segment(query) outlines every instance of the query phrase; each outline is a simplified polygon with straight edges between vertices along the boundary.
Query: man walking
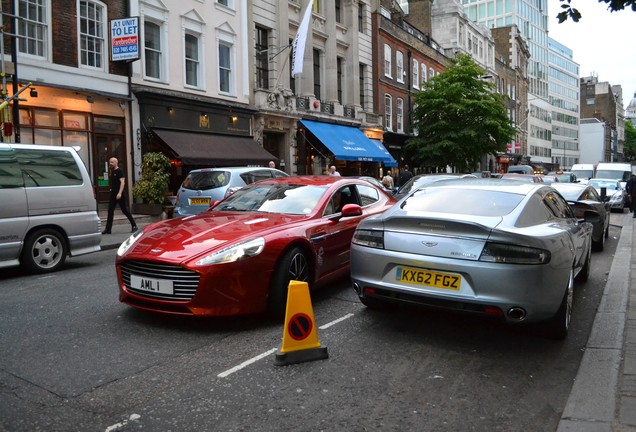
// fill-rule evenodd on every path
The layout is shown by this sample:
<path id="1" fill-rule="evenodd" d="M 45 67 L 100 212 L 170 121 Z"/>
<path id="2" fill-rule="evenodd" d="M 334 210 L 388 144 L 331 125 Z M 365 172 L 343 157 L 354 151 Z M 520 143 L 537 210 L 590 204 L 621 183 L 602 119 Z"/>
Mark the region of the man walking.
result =
<path id="1" fill-rule="evenodd" d="M 107 221 L 105 229 L 101 234 L 111 234 L 115 208 L 118 203 L 123 214 L 127 217 L 131 224 L 132 228 L 131 232 L 135 232 L 138 229 L 132 216 L 128 209 L 126 196 L 125 193 L 125 177 L 122 169 L 118 165 L 118 159 L 114 157 L 109 159 L 109 165 L 111 169 L 111 173 L 109 179 L 109 201 Z"/>

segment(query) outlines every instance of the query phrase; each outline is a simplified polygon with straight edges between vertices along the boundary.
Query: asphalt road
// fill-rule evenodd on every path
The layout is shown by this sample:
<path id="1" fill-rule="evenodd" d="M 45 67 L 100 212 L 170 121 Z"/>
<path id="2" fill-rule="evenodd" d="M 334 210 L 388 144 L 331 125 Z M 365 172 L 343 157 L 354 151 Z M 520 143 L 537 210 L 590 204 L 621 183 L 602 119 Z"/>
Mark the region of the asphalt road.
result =
<path id="1" fill-rule="evenodd" d="M 572 329 L 564 343 L 544 339 L 529 329 L 506 326 L 499 322 L 421 309 L 403 308 L 372 312 L 360 304 L 347 281 L 315 294 L 312 298 L 319 341 L 329 349 L 329 359 L 282 367 L 274 365 L 274 351 L 281 346 L 283 324 L 256 317 L 221 319 L 199 319 L 165 316 L 137 311 L 118 302 L 112 250 L 70 259 L 63 271 L 43 276 L 24 275 L 20 270 L 3 270 L 0 274 L 0 347 L 0 431 L 251 431 L 511 431 L 555 431 L 582 357 L 620 232 L 613 226 L 604 253 L 594 253 L 592 277 L 586 284 L 576 284 Z"/>

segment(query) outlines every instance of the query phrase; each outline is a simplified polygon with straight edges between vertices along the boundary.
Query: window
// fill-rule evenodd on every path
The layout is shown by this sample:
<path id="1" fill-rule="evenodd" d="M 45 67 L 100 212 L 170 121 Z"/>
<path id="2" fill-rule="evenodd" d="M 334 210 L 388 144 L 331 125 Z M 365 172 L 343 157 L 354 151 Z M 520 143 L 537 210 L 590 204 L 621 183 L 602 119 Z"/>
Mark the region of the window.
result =
<path id="1" fill-rule="evenodd" d="M 85 0 L 81 0 L 79 4 L 79 45 L 80 65 L 102 69 L 105 67 L 104 59 L 105 41 L 104 37 L 105 33 L 105 26 L 106 8 L 101 3 Z"/>
<path id="2" fill-rule="evenodd" d="M 220 42 L 218 50 L 219 56 L 219 91 L 223 93 L 231 93 L 232 89 L 232 73 L 231 75 L 232 66 L 231 62 L 232 48 L 228 43 L 224 42 Z"/>
<path id="3" fill-rule="evenodd" d="M 389 94 L 385 95 L 385 126 L 386 130 L 393 130 L 392 123 L 392 98 Z"/>
<path id="4" fill-rule="evenodd" d="M 255 32 L 256 46 L 255 44 L 256 56 L 256 87 L 262 89 L 269 89 L 269 52 L 268 41 L 269 31 L 262 27 L 256 26 Z"/>
<path id="5" fill-rule="evenodd" d="M 341 57 L 337 57 L 337 99 L 340 104 L 344 103 L 343 102 L 342 95 L 343 70 L 344 59 Z"/>
<path id="6" fill-rule="evenodd" d="M 384 75 L 387 77 L 392 77 L 392 51 L 390 46 L 385 44 L 384 47 Z"/>
<path id="7" fill-rule="evenodd" d="M 424 87 L 424 83 L 428 81 L 427 76 L 427 66 L 423 63 L 421 63 L 421 70 L 422 74 L 421 75 L 421 79 L 422 87 Z"/>
<path id="8" fill-rule="evenodd" d="M 17 20 L 18 27 L 16 32 L 20 37 L 16 38 L 19 52 L 40 57 L 47 57 L 47 45 L 49 28 L 47 24 L 47 17 L 48 13 L 47 8 L 48 4 L 48 0 L 19 0 L 17 6 L 17 15 L 22 18 Z"/>
<path id="9" fill-rule="evenodd" d="M 429 69 L 429 80 L 433 78 L 435 75 L 435 71 L 432 67 L 430 68 Z"/>
<path id="10" fill-rule="evenodd" d="M 217 3 L 228 8 L 233 9 L 234 9 L 234 0 L 217 0 Z"/>
<path id="11" fill-rule="evenodd" d="M 406 75 L 404 70 L 403 53 L 400 51 L 396 51 L 396 65 L 397 81 L 400 82 L 404 82 L 404 76 Z"/>
<path id="12" fill-rule="evenodd" d="M 359 103 L 363 110 L 365 109 L 365 104 L 366 100 L 365 95 L 365 83 L 366 67 L 364 64 L 360 64 L 359 67 L 359 95 L 360 99 Z"/>
<path id="13" fill-rule="evenodd" d="M 293 56 L 293 50 L 289 50 L 289 57 L 288 61 L 289 67 L 290 85 L 290 88 L 293 94 L 296 94 L 295 76 L 292 73 L 293 64 L 292 60 Z M 289 42 L 290 47 L 293 43 L 293 41 L 291 38 Z"/>
<path id="14" fill-rule="evenodd" d="M 403 99 L 399 98 L 398 98 L 396 102 L 397 102 L 397 120 L 396 118 L 397 124 L 397 132 L 401 133 L 404 132 L 403 115 Z"/>
<path id="15" fill-rule="evenodd" d="M 159 25 L 153 22 L 147 21 L 144 24 L 144 41 L 145 73 L 146 77 L 158 79 L 162 79 L 162 64 L 161 41 L 161 30 Z"/>
<path id="16" fill-rule="evenodd" d="M 360 2 L 359 4 L 358 2 L 358 30 L 359 32 L 364 34 L 366 33 L 365 18 L 365 4 Z"/>
<path id="17" fill-rule="evenodd" d="M 341 23 L 341 0 L 335 0 L 335 18 L 337 23 Z"/>
<path id="18" fill-rule="evenodd" d="M 413 80 L 412 80 L 414 88 L 418 89 L 420 88 L 419 73 L 419 65 L 418 61 L 414 59 L 413 62 Z"/>
<path id="19" fill-rule="evenodd" d="M 320 55 L 320 51 L 314 48 L 313 53 L 313 70 L 314 74 L 313 78 L 314 82 L 314 95 L 316 99 L 321 100 L 321 87 L 320 82 L 321 74 Z"/>
<path id="20" fill-rule="evenodd" d="M 191 86 L 198 87 L 199 85 L 199 41 L 197 37 L 190 34 L 185 34 L 185 50 L 186 84 Z"/>

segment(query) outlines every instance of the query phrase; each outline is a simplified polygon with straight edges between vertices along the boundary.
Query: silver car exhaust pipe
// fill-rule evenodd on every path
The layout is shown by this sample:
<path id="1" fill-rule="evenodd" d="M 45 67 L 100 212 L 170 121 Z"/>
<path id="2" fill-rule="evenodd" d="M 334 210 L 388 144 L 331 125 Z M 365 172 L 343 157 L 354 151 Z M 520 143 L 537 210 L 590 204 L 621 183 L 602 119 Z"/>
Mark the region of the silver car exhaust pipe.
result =
<path id="1" fill-rule="evenodd" d="M 353 285 L 353 287 L 357 294 L 360 295 L 362 294 L 362 289 L 360 285 L 356 282 L 354 282 Z"/>
<path id="2" fill-rule="evenodd" d="M 526 316 L 526 310 L 520 307 L 513 307 L 509 309 L 507 313 L 508 317 L 512 320 L 518 321 L 522 321 Z"/>

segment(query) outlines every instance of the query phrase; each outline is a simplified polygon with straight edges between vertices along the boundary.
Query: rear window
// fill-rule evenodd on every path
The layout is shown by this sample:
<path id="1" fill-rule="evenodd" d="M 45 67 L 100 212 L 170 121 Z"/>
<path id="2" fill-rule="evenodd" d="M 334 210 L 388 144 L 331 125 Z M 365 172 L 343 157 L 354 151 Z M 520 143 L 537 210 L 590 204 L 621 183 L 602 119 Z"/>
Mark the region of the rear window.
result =
<path id="1" fill-rule="evenodd" d="M 414 211 L 448 213 L 482 216 L 503 216 L 510 213 L 523 199 L 524 195 L 500 191 L 470 190 L 440 187 L 430 187 L 418 191 L 401 204 L 404 211 Z"/>
<path id="2" fill-rule="evenodd" d="M 231 175 L 230 171 L 218 170 L 213 171 L 191 172 L 187 176 L 182 185 L 183 188 L 194 190 L 209 190 L 225 186 L 229 183 Z"/>

